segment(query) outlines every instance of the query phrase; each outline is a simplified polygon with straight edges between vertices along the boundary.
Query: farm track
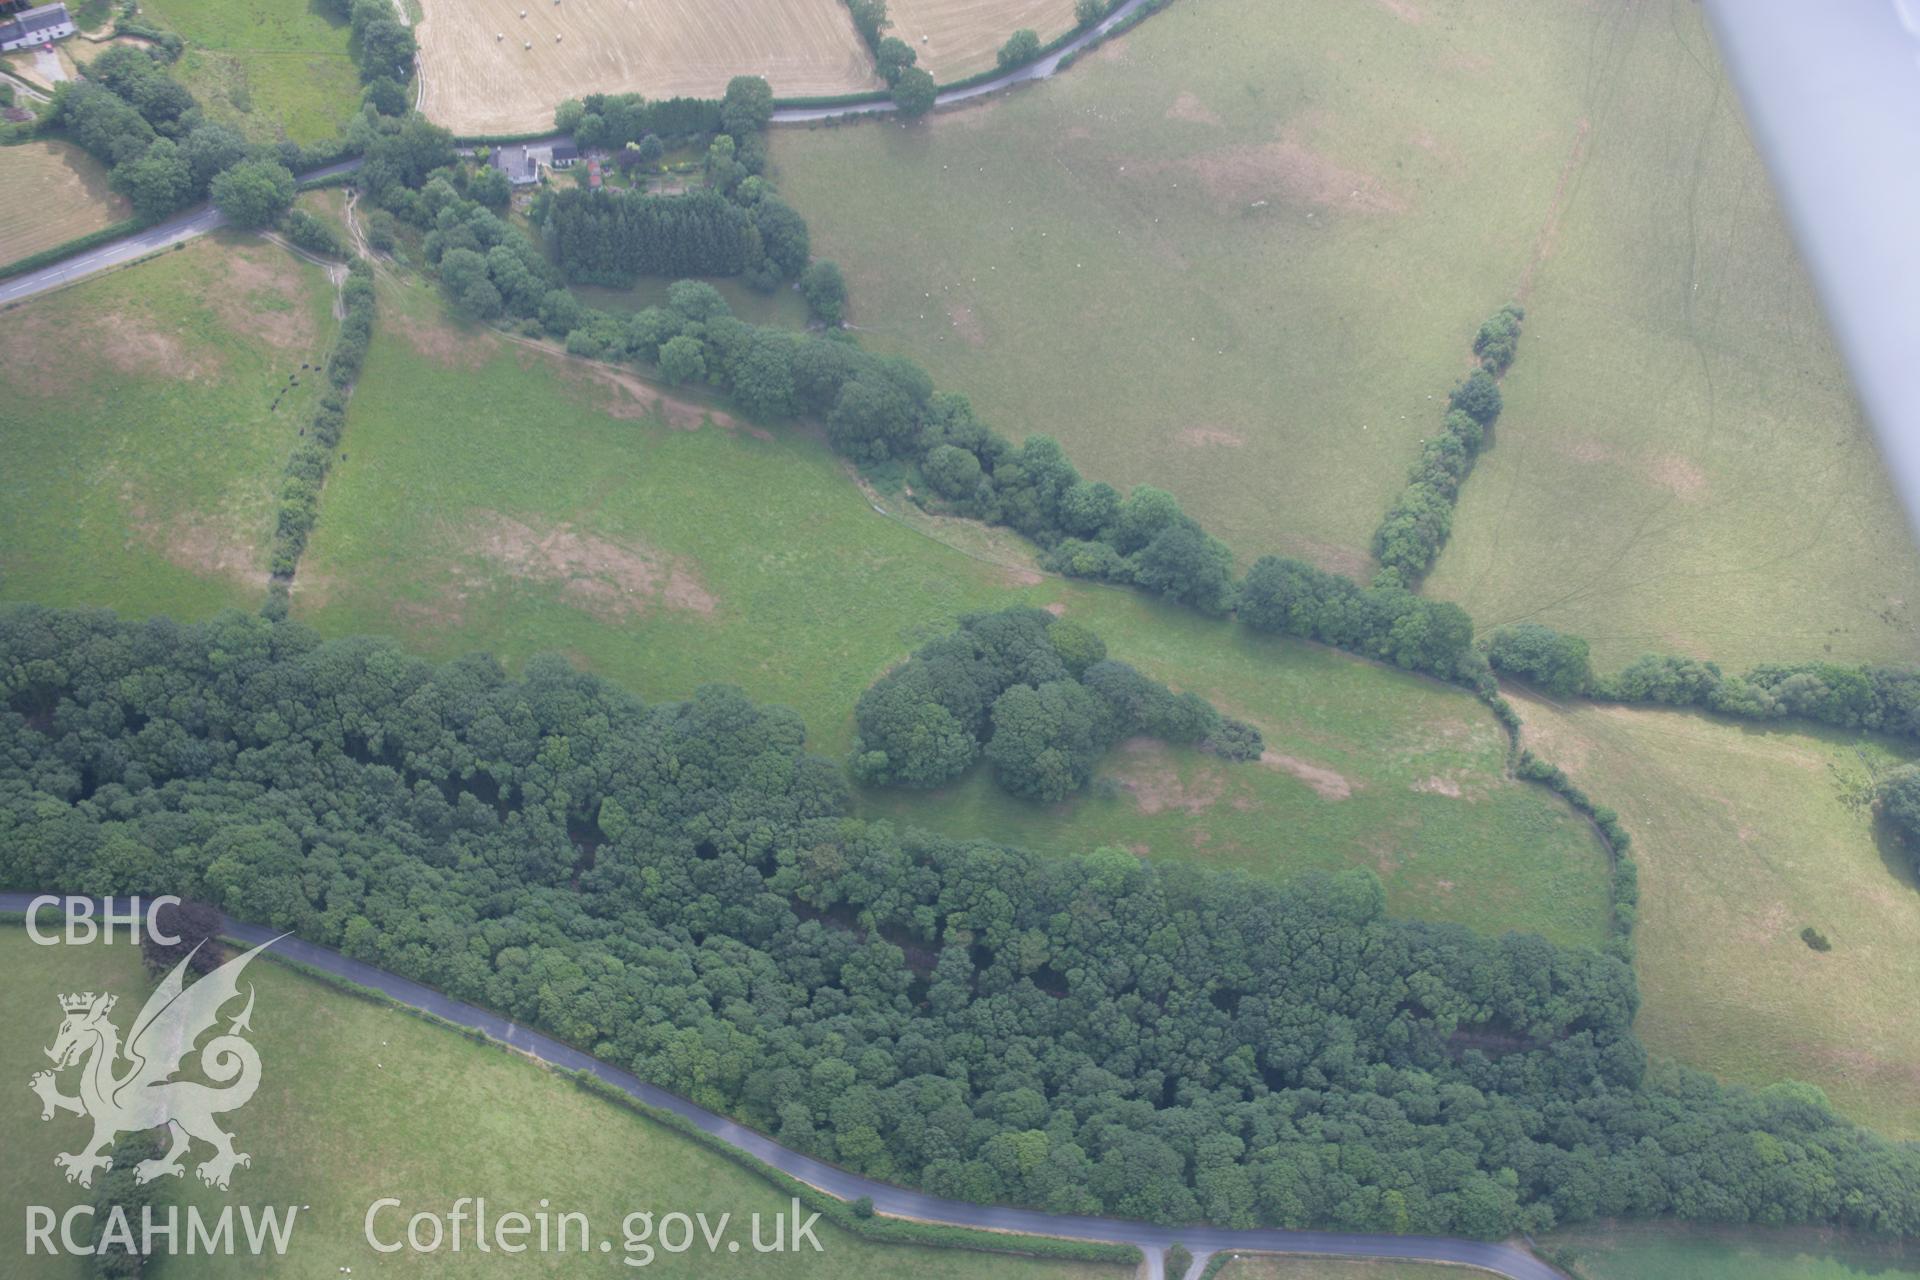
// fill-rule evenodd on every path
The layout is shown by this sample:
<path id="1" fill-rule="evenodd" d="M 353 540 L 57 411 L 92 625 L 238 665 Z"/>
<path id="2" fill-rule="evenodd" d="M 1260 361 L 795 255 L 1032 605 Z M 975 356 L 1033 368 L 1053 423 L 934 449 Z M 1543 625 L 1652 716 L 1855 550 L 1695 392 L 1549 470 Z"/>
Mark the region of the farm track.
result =
<path id="1" fill-rule="evenodd" d="M 784 1147 L 761 1133 L 671 1093 L 558 1040 L 415 982 L 288 934 L 275 944 L 274 955 L 376 992 L 397 1003 L 469 1031 L 477 1031 L 515 1051 L 565 1071 L 588 1073 L 646 1106 L 671 1113 L 718 1140 L 794 1178 L 846 1201 L 869 1197 L 879 1214 L 944 1225 L 1135 1246 L 1146 1256 L 1148 1280 L 1165 1280 L 1165 1253 L 1172 1244 L 1181 1243 L 1196 1256 L 1186 1275 L 1195 1277 L 1212 1254 L 1227 1251 L 1434 1262 L 1478 1269 L 1512 1280 L 1565 1280 L 1564 1274 L 1515 1245 L 1443 1237 L 1260 1229 L 1178 1228 L 1120 1219 L 1063 1215 L 950 1200 L 876 1181 Z M 223 935 L 250 945 L 264 944 L 280 936 L 269 927 L 226 918 Z M 59 895 L 0 892 L 0 912 L 23 915 L 35 899 Z"/>

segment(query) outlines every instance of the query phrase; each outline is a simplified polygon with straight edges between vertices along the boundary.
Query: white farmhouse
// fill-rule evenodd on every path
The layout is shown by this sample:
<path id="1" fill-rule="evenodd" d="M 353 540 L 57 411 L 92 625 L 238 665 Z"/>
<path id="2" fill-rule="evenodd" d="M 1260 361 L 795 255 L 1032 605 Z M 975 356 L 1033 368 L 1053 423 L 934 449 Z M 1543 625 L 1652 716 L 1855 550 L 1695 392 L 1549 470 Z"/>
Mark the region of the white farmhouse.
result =
<path id="1" fill-rule="evenodd" d="M 26 10 L 5 21 L 0 23 L 0 53 L 43 44 L 73 35 L 76 29 L 65 5 L 60 2 Z"/>

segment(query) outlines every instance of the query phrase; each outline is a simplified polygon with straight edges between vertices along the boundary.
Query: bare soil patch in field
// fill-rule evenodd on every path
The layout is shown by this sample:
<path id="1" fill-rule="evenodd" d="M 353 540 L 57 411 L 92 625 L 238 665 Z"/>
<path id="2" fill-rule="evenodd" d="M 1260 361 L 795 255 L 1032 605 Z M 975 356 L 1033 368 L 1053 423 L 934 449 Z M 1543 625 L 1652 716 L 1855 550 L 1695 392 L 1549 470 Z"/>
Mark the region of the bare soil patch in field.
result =
<path id="1" fill-rule="evenodd" d="M 126 479 L 119 486 L 120 504 L 127 517 L 128 548 L 139 547 L 156 553 L 173 565 L 203 576 L 220 577 L 263 587 L 267 581 L 256 541 L 244 532 L 245 519 L 223 510 L 178 510 L 167 513 L 157 512 L 148 499 L 152 494 L 150 481 L 145 492 L 134 480 Z"/>
<path id="2" fill-rule="evenodd" d="M 1243 447 L 1246 443 L 1245 437 L 1240 433 L 1220 428 L 1195 426 L 1184 429 L 1178 433 L 1177 440 L 1184 446 L 1196 448 L 1205 447 Z"/>
<path id="3" fill-rule="evenodd" d="M 471 371 L 480 369 L 495 355 L 496 347 L 486 334 L 460 330 L 451 325 L 424 321 L 400 308 L 392 308 L 393 314 L 382 317 L 382 323 L 393 326 L 416 352 L 444 366 Z"/>
<path id="4" fill-rule="evenodd" d="M 307 301 L 308 289 L 296 260 L 286 251 L 265 244 L 229 246 L 221 261 L 226 284 L 209 295 L 220 318 L 238 333 L 257 335 L 281 350 L 300 350 L 313 347 L 318 340 L 316 321 Z"/>
<path id="5" fill-rule="evenodd" d="M 727 431 L 744 430 L 756 439 L 772 439 L 771 433 L 761 428 L 748 425 L 726 413 L 698 403 L 676 397 L 639 378 L 608 366 L 569 361 L 564 367 L 569 374 L 583 369 L 592 382 L 611 393 L 598 406 L 611 417 L 628 421 L 657 416 L 674 430 L 696 430 L 710 426 Z"/>
<path id="6" fill-rule="evenodd" d="M 1164 114 L 1166 118 L 1213 126 L 1220 126 L 1221 118 L 1205 105 L 1197 96 L 1190 92 L 1181 92 Z"/>
<path id="7" fill-rule="evenodd" d="M 132 213 L 128 202 L 109 187 L 105 170 L 80 149 L 63 141 L 42 141 L 0 148 L 0 264 L 14 262 L 128 218 Z"/>
<path id="8" fill-rule="evenodd" d="M 637 544 L 623 543 L 585 533 L 565 522 L 539 530 L 499 513 L 481 512 L 466 532 L 466 548 L 515 579 L 559 584 L 571 603 L 610 622 L 660 606 L 706 615 L 715 613 L 719 601 L 703 586 L 690 563 Z"/>
<path id="9" fill-rule="evenodd" d="M 1324 798 L 1336 800 L 1345 799 L 1352 795 L 1353 787 L 1349 780 L 1337 771 L 1313 765 L 1295 757 L 1267 749 L 1260 758 L 1260 763 L 1267 767 L 1283 771 L 1306 783 Z"/>
<path id="10" fill-rule="evenodd" d="M 266 575 L 260 566 L 259 547 L 224 520 L 183 514 L 164 525 L 150 526 L 136 519 L 137 526 L 149 544 L 175 566 L 203 575 L 226 577 L 256 585 L 265 585 Z"/>
<path id="11" fill-rule="evenodd" d="M 1682 500 L 1697 501 L 1705 495 L 1708 488 L 1708 479 L 1701 467 L 1690 460 L 1677 454 L 1669 454 L 1656 459 L 1650 468 L 1653 482 Z"/>
<path id="12" fill-rule="evenodd" d="M 1074 25 L 1074 0 L 890 0 L 888 11 L 893 23 L 890 32 L 915 49 L 919 64 L 944 83 L 994 67 L 998 50 L 1017 29 L 1034 29 L 1044 43 L 1062 35 Z"/>
<path id="13" fill-rule="evenodd" d="M 1195 815 L 1209 809 L 1221 799 L 1226 789 L 1223 781 L 1214 770 L 1199 771 L 1194 777 L 1183 779 L 1165 745 L 1152 739 L 1134 738 L 1121 743 L 1116 753 L 1124 759 L 1114 774 L 1143 814 L 1151 815 L 1172 809 Z"/>
<path id="14" fill-rule="evenodd" d="M 1301 127 L 1289 125 L 1270 143 L 1233 145 L 1199 153 L 1180 163 L 1179 168 L 1194 175 L 1221 206 L 1228 208 L 1275 200 L 1362 214 L 1393 214 L 1405 212 L 1407 203 L 1373 175 L 1347 167 L 1303 140 Z"/>
<path id="15" fill-rule="evenodd" d="M 196 348 L 191 354 L 178 337 L 156 324 L 152 318 L 129 310 L 114 313 L 91 312 L 79 317 L 69 317 L 56 324 L 44 309 L 33 309 L 9 323 L 6 343 L 0 346 L 0 367 L 8 384 L 47 396 L 59 392 L 76 359 L 95 359 L 126 375 L 166 375 L 180 380 L 203 381 L 218 369 L 210 347 Z"/>
<path id="16" fill-rule="evenodd" d="M 760 74 L 784 97 L 849 93 L 878 88 L 881 84 L 842 0 L 427 0 L 425 20 L 417 25 L 426 115 L 459 133 L 513 133 L 549 127 L 558 101 L 595 92 L 637 91 L 651 98 L 718 95 L 733 75 Z"/>

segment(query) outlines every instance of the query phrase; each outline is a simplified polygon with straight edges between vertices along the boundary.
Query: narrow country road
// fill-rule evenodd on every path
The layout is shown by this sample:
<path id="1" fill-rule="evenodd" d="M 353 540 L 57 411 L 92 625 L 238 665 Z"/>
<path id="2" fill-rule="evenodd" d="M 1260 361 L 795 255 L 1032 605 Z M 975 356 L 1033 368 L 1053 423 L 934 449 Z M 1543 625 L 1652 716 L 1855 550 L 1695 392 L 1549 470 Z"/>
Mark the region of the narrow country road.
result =
<path id="1" fill-rule="evenodd" d="M 0 281 L 0 308 L 15 303 L 215 230 L 226 220 L 208 205 L 168 219 L 123 238 L 104 244 L 43 268 Z M 1149 0 L 1125 0 L 1107 17 L 1049 55 L 980 84 L 941 93 L 935 100 L 938 108 L 964 102 L 1021 84 L 1047 79 L 1057 73 L 1061 63 L 1126 20 Z M 833 118 L 885 114 L 897 110 L 890 99 L 850 105 L 776 109 L 771 120 L 778 124 L 809 123 Z M 300 176 L 303 181 L 348 171 L 358 166 L 358 159 L 340 162 Z M 532 145 L 553 142 L 559 135 L 533 141 Z"/>
<path id="2" fill-rule="evenodd" d="M 0 281 L 0 308 L 105 270 L 122 265 L 225 226 L 225 217 L 209 204 L 174 216 L 123 237 L 36 270 Z M 354 158 L 302 174 L 303 181 L 325 177 L 355 169 L 361 161 Z"/>
<path id="3" fill-rule="evenodd" d="M 1511 1280 L 1564 1280 L 1563 1274 L 1517 1246 L 1455 1238 L 1261 1229 L 1233 1230 L 1202 1226 L 1175 1228 L 1121 1219 L 1052 1215 L 1038 1211 L 954 1201 L 875 1181 L 781 1146 L 763 1134 L 692 1103 L 561 1042 L 484 1009 L 451 998 L 428 987 L 294 937 L 286 937 L 271 953 L 379 992 L 397 1002 L 466 1029 L 475 1030 L 563 1071 L 586 1071 L 647 1105 L 673 1114 L 788 1175 L 848 1201 L 869 1197 L 880 1214 L 950 1225 L 1136 1246 L 1147 1258 L 1149 1280 L 1161 1280 L 1166 1247 L 1178 1242 L 1199 1256 L 1225 1251 L 1271 1252 L 1426 1261 L 1476 1267 Z M 276 936 L 271 928 L 228 919 L 226 935 L 254 946 Z M 58 896 L 0 892 L 0 912 L 23 914 L 35 897 Z"/>
<path id="4" fill-rule="evenodd" d="M 936 108 L 960 103 L 1021 84 L 1050 78 L 1058 71 L 1060 64 L 1115 28 L 1146 4 L 1149 0 L 1124 0 L 1106 18 L 1076 36 L 1056 51 L 1025 65 L 978 84 L 939 93 L 935 100 Z M 806 123 L 841 117 L 889 113 L 897 109 L 891 99 L 852 105 L 777 108 L 771 117 L 778 124 Z"/>

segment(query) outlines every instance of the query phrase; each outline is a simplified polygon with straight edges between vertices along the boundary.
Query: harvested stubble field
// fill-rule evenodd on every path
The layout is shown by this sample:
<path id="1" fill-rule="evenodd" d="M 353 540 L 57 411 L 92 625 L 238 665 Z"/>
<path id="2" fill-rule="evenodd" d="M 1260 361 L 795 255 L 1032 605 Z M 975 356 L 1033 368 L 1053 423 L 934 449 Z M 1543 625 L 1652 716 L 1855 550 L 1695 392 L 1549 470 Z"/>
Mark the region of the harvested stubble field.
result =
<path id="1" fill-rule="evenodd" d="M 558 101 L 590 93 L 638 91 L 653 99 L 685 95 L 717 96 L 735 74 L 762 74 L 781 96 L 830 95 L 874 89 L 881 86 L 842 0 L 430 0 L 417 31 L 424 88 L 423 108 L 430 120 L 464 134 L 529 132 L 549 126 Z"/>
<path id="2" fill-rule="evenodd" d="M 997 52 L 1015 30 L 1034 29 L 1044 43 L 1064 33 L 1074 24 L 1074 0 L 891 0 L 887 8 L 893 24 L 888 34 L 899 37 L 917 52 L 918 64 L 932 73 L 937 81 L 945 83 L 994 67 Z"/>
<path id="3" fill-rule="evenodd" d="M 77 147 L 62 141 L 39 141 L 0 149 L 0 264 L 10 263 L 126 219 L 132 211 L 126 200 L 110 189 L 104 169 Z"/>

